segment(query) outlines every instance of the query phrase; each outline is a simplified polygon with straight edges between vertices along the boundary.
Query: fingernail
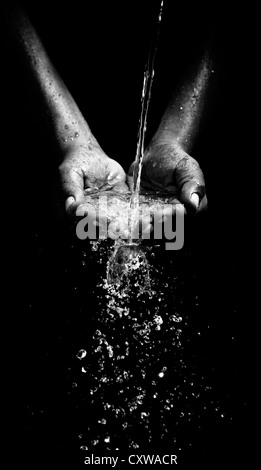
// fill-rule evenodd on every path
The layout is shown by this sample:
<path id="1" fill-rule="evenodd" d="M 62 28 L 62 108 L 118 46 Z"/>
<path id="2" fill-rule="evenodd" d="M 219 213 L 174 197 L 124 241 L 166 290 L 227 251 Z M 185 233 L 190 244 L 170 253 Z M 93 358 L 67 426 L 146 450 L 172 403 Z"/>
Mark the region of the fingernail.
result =
<path id="1" fill-rule="evenodd" d="M 75 198 L 71 196 L 69 197 L 68 197 L 65 203 L 65 208 L 66 212 L 67 212 L 70 206 L 75 202 Z"/>
<path id="2" fill-rule="evenodd" d="M 191 196 L 191 201 L 194 205 L 196 208 L 197 210 L 199 206 L 199 198 L 198 194 L 194 193 Z"/>
<path id="3" fill-rule="evenodd" d="M 109 181 L 115 179 L 115 172 L 114 174 L 113 172 L 109 174 L 107 180 Z"/>

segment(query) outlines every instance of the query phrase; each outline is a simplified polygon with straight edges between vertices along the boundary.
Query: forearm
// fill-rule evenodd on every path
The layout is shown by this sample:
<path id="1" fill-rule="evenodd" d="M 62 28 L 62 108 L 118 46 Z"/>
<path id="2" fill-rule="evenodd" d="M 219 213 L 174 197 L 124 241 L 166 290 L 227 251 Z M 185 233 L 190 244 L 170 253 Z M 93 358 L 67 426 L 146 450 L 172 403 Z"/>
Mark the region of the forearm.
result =
<path id="1" fill-rule="evenodd" d="M 201 62 L 196 74 L 192 79 L 188 80 L 180 90 L 178 94 L 173 94 L 162 118 L 158 129 L 152 140 L 152 144 L 158 143 L 171 142 L 175 143 L 185 151 L 189 152 L 198 129 L 200 121 L 211 72 L 211 63 L 207 54 Z"/>
<path id="2" fill-rule="evenodd" d="M 90 129 L 71 95 L 57 72 L 51 62 L 35 30 L 30 21 L 22 9 L 15 5 L 7 14 L 8 28 L 15 46 L 23 56 L 25 63 L 30 70 L 30 74 L 42 99 L 52 125 L 55 137 L 62 155 L 65 155 L 81 145 L 86 145 L 87 141 L 92 139 L 92 143 L 97 143 L 91 133 Z"/>

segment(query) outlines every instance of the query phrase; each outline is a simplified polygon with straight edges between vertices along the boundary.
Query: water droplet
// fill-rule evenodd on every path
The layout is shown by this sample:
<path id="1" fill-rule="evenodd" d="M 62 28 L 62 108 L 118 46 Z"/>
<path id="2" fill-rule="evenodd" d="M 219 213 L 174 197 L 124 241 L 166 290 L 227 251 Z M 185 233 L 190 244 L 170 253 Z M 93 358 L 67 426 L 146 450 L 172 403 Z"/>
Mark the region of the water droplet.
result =
<path id="1" fill-rule="evenodd" d="M 100 424 L 106 425 L 105 424 L 107 423 L 106 419 L 103 418 L 97 422 Z"/>
<path id="2" fill-rule="evenodd" d="M 161 316 L 159 315 L 155 315 L 154 318 L 154 320 L 157 325 L 161 325 L 163 322 L 163 320 Z"/>
<path id="3" fill-rule="evenodd" d="M 76 355 L 76 357 L 80 360 L 84 358 L 87 354 L 86 350 L 82 349 L 80 349 Z"/>

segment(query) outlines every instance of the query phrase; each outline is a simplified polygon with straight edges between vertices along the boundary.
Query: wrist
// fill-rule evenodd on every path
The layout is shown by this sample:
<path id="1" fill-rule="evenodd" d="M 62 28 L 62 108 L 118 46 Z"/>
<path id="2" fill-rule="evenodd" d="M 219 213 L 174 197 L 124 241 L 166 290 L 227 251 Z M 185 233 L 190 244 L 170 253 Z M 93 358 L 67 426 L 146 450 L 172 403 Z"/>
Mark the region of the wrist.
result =
<path id="1" fill-rule="evenodd" d="M 166 133 L 162 134 L 155 134 L 146 150 L 146 153 L 152 154 L 156 151 L 160 149 L 167 149 L 164 151 L 170 151 L 173 153 L 182 155 L 187 153 L 183 150 L 183 149 L 180 144 L 177 140 L 173 135 L 172 133 Z"/>
<path id="2" fill-rule="evenodd" d="M 94 137 L 90 136 L 88 140 L 84 138 L 68 142 L 66 146 L 63 146 L 62 151 L 62 163 L 69 162 L 73 161 L 75 163 L 80 161 L 83 162 L 103 162 L 109 160 L 109 158 L 104 152 L 99 145 Z"/>

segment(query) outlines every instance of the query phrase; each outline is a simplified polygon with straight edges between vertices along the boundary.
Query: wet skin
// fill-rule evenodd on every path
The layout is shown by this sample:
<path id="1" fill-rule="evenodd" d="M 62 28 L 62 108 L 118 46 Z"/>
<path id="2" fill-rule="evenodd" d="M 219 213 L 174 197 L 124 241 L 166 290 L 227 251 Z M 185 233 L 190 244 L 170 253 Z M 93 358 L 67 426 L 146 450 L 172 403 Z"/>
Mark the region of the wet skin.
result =
<path id="1" fill-rule="evenodd" d="M 32 79 L 36 84 L 50 120 L 61 158 L 58 164 L 60 175 L 60 183 L 65 203 L 65 210 L 70 215 L 75 214 L 77 207 L 83 203 L 86 194 L 99 191 L 114 191 L 119 194 L 131 192 L 135 162 L 131 165 L 127 177 L 121 165 L 115 160 L 106 155 L 100 146 L 70 93 L 52 64 L 35 30 L 23 10 L 15 6 L 10 17 L 10 31 L 19 52 L 23 57 L 31 72 Z M 173 206 L 173 214 L 177 203 L 183 203 L 187 213 L 195 214 L 204 211 L 207 205 L 204 177 L 197 161 L 189 154 L 198 125 L 210 73 L 209 59 L 206 55 L 200 63 L 197 71 L 177 93 L 171 97 L 158 129 L 145 152 L 141 176 L 141 193 L 167 195 Z M 148 220 L 148 228 L 152 230 L 152 222 Z"/>

